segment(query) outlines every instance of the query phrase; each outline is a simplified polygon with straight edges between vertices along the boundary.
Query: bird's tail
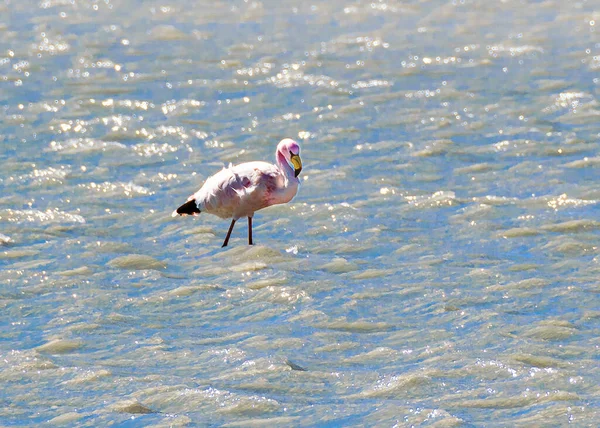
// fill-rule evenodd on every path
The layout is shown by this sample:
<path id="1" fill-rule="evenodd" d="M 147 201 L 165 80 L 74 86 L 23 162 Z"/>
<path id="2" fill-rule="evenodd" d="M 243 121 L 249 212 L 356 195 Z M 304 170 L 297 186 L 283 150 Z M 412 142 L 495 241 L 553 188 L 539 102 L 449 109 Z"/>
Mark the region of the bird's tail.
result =
<path id="1" fill-rule="evenodd" d="M 191 199 L 184 204 L 182 205 L 173 212 L 172 215 L 174 217 L 178 215 L 193 215 L 198 214 L 201 212 L 198 208 L 195 199 Z"/>

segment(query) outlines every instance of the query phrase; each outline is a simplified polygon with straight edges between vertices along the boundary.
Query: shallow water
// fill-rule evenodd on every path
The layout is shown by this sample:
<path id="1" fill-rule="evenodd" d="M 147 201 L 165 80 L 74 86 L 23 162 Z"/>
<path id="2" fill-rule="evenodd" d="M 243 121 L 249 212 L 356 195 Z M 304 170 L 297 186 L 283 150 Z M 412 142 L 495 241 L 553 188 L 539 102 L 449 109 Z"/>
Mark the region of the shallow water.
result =
<path id="1" fill-rule="evenodd" d="M 115 423 L 127 426 L 411 426 L 595 426 L 600 415 L 599 186 L 598 70 L 600 66 L 599 13 L 596 1 L 441 1 L 189 2 L 40 0 L 0 3 L 0 302 L 0 401 L 0 420 L 5 426 L 40 424 L 99 426 Z M 213 217 L 171 218 L 171 212 L 209 176 L 227 163 L 271 159 L 278 140 L 289 135 L 303 146 L 303 185 L 292 203 L 258 212 L 254 222 L 255 247 L 247 247 L 244 221 L 236 227 L 228 249 L 219 248 L 230 222 Z"/>

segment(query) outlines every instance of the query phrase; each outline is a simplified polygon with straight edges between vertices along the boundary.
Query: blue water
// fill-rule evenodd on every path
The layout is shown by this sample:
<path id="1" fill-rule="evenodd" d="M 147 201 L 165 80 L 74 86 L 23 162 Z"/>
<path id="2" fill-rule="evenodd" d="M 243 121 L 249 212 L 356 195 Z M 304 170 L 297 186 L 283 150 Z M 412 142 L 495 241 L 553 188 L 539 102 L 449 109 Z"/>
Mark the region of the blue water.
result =
<path id="1" fill-rule="evenodd" d="M 593 2 L 311 2 L 70 2 L 52 1 L 0 3 L 0 191 L 0 398 L 1 425 L 151 426 L 595 426 L 600 407 L 598 265 L 598 67 L 597 14 Z M 171 212 L 224 164 L 273 159 L 278 140 L 292 137 L 302 145 L 302 186 L 292 203 L 262 210 L 254 217 L 254 247 L 246 246 L 246 223 L 238 222 L 227 250 L 220 247 L 230 222 L 203 214 L 195 218 L 171 218 Z"/>

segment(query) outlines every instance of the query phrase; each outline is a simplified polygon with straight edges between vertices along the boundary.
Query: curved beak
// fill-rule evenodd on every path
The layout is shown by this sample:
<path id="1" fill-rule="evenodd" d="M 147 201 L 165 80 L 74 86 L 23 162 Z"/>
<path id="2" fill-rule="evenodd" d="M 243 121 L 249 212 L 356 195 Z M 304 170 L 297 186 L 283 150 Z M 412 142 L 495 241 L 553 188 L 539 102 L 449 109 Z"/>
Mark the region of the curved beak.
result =
<path id="1" fill-rule="evenodd" d="M 291 154 L 290 159 L 291 162 L 294 167 L 295 173 L 295 177 L 298 177 L 302 169 L 302 163 L 299 155 L 297 154 Z"/>

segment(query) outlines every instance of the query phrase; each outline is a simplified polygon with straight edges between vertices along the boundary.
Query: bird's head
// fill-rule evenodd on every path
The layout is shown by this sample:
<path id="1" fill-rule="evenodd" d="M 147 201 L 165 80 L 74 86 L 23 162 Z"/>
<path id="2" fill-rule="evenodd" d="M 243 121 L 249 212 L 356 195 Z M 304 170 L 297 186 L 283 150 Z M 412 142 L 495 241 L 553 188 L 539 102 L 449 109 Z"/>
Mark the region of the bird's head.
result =
<path id="1" fill-rule="evenodd" d="M 286 160 L 293 166 L 294 170 L 295 177 L 298 177 L 302 169 L 302 164 L 300 156 L 300 147 L 298 143 L 292 139 L 286 138 L 281 141 L 278 145 L 277 149 L 278 153 L 281 153 Z"/>

